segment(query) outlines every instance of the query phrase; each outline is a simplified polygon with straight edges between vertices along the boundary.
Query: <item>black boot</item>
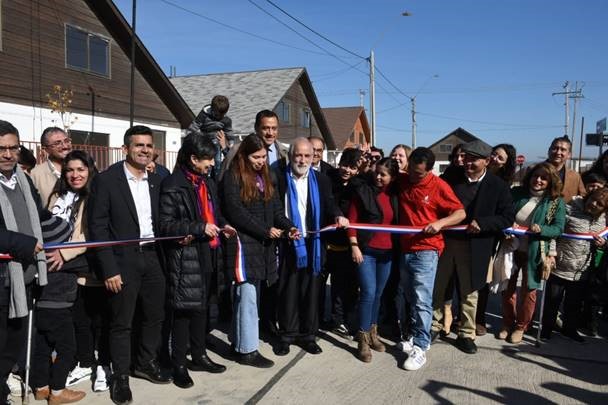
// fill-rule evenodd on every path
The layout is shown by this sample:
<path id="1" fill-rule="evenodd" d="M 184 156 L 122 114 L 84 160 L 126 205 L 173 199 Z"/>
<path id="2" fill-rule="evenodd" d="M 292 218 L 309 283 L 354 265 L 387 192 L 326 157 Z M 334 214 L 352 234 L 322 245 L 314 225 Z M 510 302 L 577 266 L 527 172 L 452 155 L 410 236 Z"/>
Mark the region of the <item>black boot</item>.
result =
<path id="1" fill-rule="evenodd" d="M 194 383 L 188 372 L 188 369 L 184 365 L 180 366 L 175 366 L 173 370 L 173 383 L 178 387 L 186 389 L 192 387 Z"/>
<path id="2" fill-rule="evenodd" d="M 205 371 L 211 373 L 222 373 L 226 370 L 225 366 L 214 362 L 205 354 L 198 357 L 193 357 L 191 362 L 189 362 L 188 367 L 191 371 Z"/>
<path id="3" fill-rule="evenodd" d="M 124 405 L 132 402 L 132 394 L 129 385 L 129 377 L 126 375 L 119 375 L 111 377 L 112 379 L 110 391 L 110 395 L 113 402 L 118 405 Z"/>

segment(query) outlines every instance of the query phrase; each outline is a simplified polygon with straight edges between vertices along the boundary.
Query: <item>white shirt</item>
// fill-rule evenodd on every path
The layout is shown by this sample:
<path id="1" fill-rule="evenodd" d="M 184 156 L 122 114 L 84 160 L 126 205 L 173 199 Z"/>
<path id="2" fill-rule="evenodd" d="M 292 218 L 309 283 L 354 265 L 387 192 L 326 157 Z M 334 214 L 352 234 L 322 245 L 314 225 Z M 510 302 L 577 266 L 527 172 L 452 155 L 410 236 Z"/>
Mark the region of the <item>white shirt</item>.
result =
<path id="1" fill-rule="evenodd" d="M 135 204 L 140 231 L 140 238 L 151 238 L 155 236 L 153 231 L 151 202 L 147 171 L 140 180 L 127 169 L 126 163 L 123 163 L 124 172 Z"/>
<path id="2" fill-rule="evenodd" d="M 302 224 L 302 233 L 304 237 L 307 231 L 306 224 L 306 217 L 308 194 L 308 179 L 309 171 L 303 176 L 297 179 L 292 172 L 291 176 L 295 183 L 298 201 L 298 210 Z M 290 209 L 291 211 L 289 196 L 286 192 L 285 199 L 286 213 L 286 217 L 291 220 Z"/>
<path id="3" fill-rule="evenodd" d="M 0 173 L 0 183 L 10 189 L 13 190 L 15 189 L 17 182 L 17 177 L 14 169 L 10 178 L 7 178 L 4 174 Z"/>
<path id="4" fill-rule="evenodd" d="M 52 174 L 58 179 L 61 177 L 61 172 L 57 170 L 55 166 L 51 161 L 52 160 L 47 160 L 47 163 L 49 167 Z"/>
<path id="5" fill-rule="evenodd" d="M 487 172 L 487 170 L 484 170 L 484 172 L 477 180 L 473 180 L 469 177 L 467 175 L 467 179 L 469 183 L 481 182 L 484 178 Z"/>

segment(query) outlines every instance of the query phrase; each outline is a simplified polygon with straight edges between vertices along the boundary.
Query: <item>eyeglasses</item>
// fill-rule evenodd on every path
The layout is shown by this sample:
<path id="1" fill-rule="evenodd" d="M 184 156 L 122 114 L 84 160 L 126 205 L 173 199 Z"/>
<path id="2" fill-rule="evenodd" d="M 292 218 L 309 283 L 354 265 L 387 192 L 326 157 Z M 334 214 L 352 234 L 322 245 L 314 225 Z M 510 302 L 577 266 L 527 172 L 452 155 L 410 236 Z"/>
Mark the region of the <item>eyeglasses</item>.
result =
<path id="1" fill-rule="evenodd" d="M 0 154 L 3 154 L 8 151 L 9 152 L 12 154 L 15 154 L 19 152 L 20 148 L 20 146 L 18 145 L 15 145 L 11 146 L 0 146 Z"/>
<path id="2" fill-rule="evenodd" d="M 71 139 L 70 138 L 66 138 L 62 140 L 61 140 L 45 145 L 48 148 L 56 148 L 60 147 L 64 145 L 66 146 L 70 146 L 72 143 Z"/>

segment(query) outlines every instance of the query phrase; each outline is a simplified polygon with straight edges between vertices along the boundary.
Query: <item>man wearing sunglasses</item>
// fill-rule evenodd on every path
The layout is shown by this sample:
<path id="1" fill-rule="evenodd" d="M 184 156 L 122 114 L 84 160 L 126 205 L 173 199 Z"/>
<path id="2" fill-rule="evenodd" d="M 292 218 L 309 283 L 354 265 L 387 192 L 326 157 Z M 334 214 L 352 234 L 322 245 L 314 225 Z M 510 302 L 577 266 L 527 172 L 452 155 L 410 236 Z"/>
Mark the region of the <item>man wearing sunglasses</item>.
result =
<path id="1" fill-rule="evenodd" d="M 47 154 L 47 160 L 37 165 L 31 172 L 31 177 L 35 186 L 38 190 L 42 201 L 42 205 L 46 208 L 48 206 L 49 198 L 57 181 L 61 175 L 61 168 L 63 160 L 68 153 L 72 150 L 71 140 L 63 129 L 56 127 L 48 127 L 43 131 L 40 141 L 42 149 Z"/>

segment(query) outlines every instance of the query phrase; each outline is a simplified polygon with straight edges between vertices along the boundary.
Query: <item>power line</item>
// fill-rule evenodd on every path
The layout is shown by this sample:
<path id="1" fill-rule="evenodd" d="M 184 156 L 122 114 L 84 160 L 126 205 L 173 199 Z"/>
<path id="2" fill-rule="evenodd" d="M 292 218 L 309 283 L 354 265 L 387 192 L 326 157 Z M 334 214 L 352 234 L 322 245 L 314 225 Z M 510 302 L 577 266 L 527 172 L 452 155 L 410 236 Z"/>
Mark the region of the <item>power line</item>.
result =
<path id="1" fill-rule="evenodd" d="M 288 44 L 284 43 L 250 32 L 241 29 L 237 27 L 226 24 L 220 21 L 204 15 L 192 10 L 183 7 L 170 1 L 166 0 L 159 0 L 162 2 L 173 7 L 208 21 L 212 22 L 221 26 L 255 38 L 285 47 L 298 50 L 309 53 L 320 55 L 325 55 L 325 53 L 318 52 L 313 50 L 302 48 Z"/>
<path id="2" fill-rule="evenodd" d="M 398 87 L 376 66 L 376 70 L 383 79 L 400 94 L 406 97 L 406 98 L 410 99 L 413 97 L 411 97 L 404 92 Z"/>
<path id="3" fill-rule="evenodd" d="M 266 0 L 267 2 L 287 16 L 313 33 L 326 41 L 348 53 L 361 59 L 367 60 L 368 59 L 353 52 L 331 40 L 322 34 L 321 34 L 304 23 L 295 17 L 293 16 L 270 0 Z"/>
<path id="4" fill-rule="evenodd" d="M 453 120 L 465 122 L 469 122 L 481 124 L 494 125 L 499 125 L 508 127 L 512 127 L 512 129 L 519 129 L 523 127 L 550 128 L 555 128 L 562 127 L 559 125 L 543 125 L 523 124 L 501 123 L 494 122 L 464 119 L 455 117 L 439 115 L 430 113 L 420 112 L 416 112 L 419 114 L 442 119 Z"/>
<path id="5" fill-rule="evenodd" d="M 347 65 L 349 68 L 357 70 L 356 66 L 362 62 L 360 62 L 351 65 L 350 63 L 342 59 L 338 56 L 332 53 L 326 49 L 322 47 L 299 32 L 285 23 L 269 12 L 251 0 L 247 0 L 254 6 L 291 31 L 316 47 L 324 51 L 328 55 Z"/>

